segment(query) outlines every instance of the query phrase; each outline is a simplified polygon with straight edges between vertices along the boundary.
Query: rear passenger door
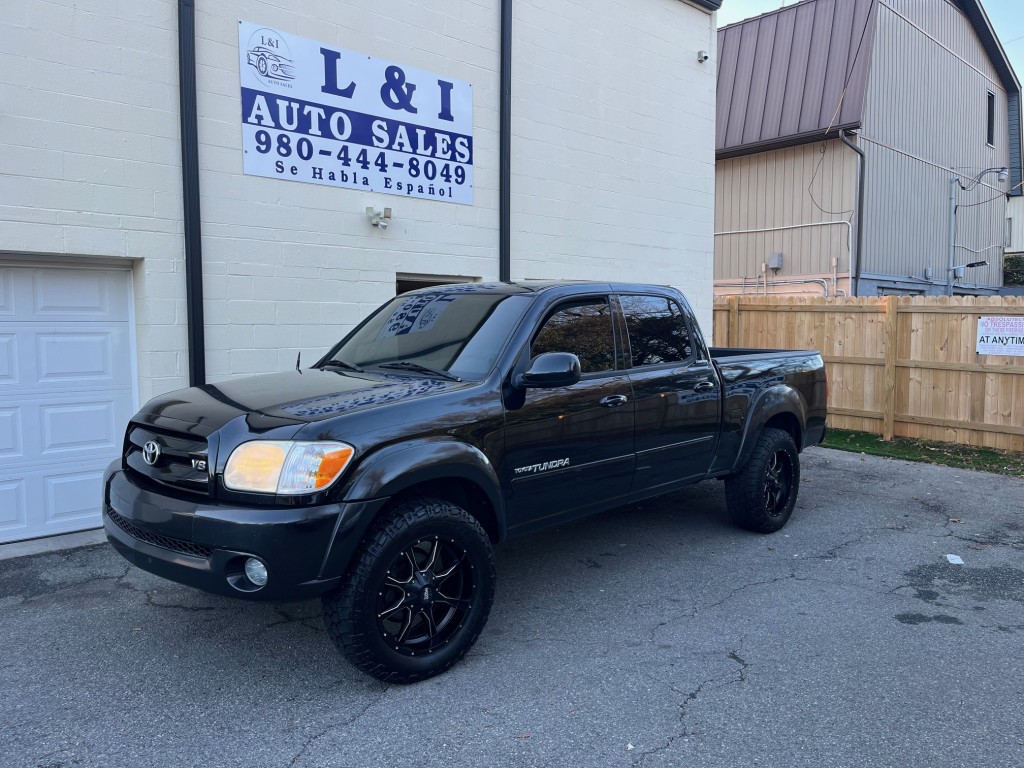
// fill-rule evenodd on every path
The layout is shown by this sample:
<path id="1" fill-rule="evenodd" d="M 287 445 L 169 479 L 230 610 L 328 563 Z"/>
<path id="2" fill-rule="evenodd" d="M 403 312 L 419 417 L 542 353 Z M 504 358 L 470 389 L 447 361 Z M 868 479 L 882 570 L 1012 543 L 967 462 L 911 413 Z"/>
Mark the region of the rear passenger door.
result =
<path id="1" fill-rule="evenodd" d="M 652 491 L 669 490 L 672 485 L 685 483 L 706 474 L 712 461 L 719 427 L 720 382 L 717 375 L 691 328 L 686 314 L 677 302 L 662 295 L 621 295 L 619 299 L 628 336 L 629 374 L 635 405 L 635 438 L 636 466 L 633 483 L 633 496 L 643 496 Z"/>

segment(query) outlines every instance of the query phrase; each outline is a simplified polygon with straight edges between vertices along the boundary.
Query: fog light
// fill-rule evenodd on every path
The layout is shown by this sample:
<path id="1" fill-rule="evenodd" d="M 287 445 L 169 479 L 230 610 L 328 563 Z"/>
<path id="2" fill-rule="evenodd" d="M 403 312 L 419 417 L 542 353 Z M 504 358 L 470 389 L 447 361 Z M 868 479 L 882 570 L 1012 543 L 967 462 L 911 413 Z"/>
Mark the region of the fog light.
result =
<path id="1" fill-rule="evenodd" d="M 266 567 L 260 560 L 250 557 L 245 562 L 244 568 L 246 577 L 256 586 L 261 587 L 267 583 L 268 577 L 268 573 Z"/>

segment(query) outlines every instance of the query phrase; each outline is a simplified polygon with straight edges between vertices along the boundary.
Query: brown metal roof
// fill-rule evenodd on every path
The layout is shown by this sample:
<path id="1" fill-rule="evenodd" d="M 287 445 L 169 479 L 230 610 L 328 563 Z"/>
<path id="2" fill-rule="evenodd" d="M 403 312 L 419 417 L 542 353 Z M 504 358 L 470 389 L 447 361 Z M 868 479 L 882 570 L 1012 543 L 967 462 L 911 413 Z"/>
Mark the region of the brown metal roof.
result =
<path id="1" fill-rule="evenodd" d="M 836 131 L 861 125 L 875 29 L 878 0 L 807 0 L 718 30 L 718 66 L 716 156 L 725 157 L 816 140 L 831 126 L 830 136 L 835 137 Z"/>

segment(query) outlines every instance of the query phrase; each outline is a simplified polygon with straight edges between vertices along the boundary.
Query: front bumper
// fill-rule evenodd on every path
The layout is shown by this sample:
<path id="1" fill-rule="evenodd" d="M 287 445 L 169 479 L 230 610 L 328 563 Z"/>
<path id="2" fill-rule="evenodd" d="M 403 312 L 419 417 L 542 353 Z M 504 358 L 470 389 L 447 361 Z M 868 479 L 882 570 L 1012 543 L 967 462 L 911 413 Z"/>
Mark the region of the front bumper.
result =
<path id="1" fill-rule="evenodd" d="M 249 599 L 289 601 L 313 597 L 333 588 L 343 577 L 368 525 L 386 499 L 341 503 L 305 508 L 252 508 L 170 497 L 138 485 L 122 470 L 119 460 L 108 466 L 104 480 L 103 522 L 107 538 L 122 556 L 138 567 L 165 578 L 217 594 Z M 261 559 L 268 571 L 267 584 L 259 589 L 244 576 L 244 563 L 249 556 Z"/>

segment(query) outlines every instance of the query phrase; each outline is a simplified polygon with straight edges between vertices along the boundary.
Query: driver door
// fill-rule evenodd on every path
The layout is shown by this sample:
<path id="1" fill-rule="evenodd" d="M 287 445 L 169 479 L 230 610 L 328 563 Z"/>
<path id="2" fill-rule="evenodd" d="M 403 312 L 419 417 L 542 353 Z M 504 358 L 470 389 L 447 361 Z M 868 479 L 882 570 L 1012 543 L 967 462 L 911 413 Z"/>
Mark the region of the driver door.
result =
<path id="1" fill-rule="evenodd" d="M 546 352 L 572 352 L 581 359 L 582 380 L 570 387 L 526 390 L 521 404 L 506 409 L 506 447 L 504 473 L 509 533 L 518 534 L 625 502 L 629 495 L 633 470 L 633 433 L 634 405 L 629 377 L 618 361 L 612 309 L 607 295 L 563 302 L 550 311 L 531 340 L 529 359 Z"/>

